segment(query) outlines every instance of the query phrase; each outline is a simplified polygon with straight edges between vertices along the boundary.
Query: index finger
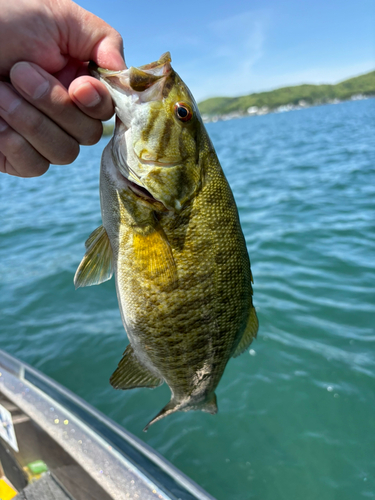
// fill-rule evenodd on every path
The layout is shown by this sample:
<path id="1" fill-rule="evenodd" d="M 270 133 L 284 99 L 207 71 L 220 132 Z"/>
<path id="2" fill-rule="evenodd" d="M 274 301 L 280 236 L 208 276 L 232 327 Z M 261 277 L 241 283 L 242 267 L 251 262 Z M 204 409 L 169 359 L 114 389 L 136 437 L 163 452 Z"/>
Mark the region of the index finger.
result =
<path id="1" fill-rule="evenodd" d="M 58 80 L 38 66 L 32 63 L 24 62 L 20 62 L 12 67 L 10 75 L 11 83 L 22 96 L 31 104 L 58 125 L 66 132 L 81 144 L 89 145 L 94 144 L 100 139 L 102 131 L 102 127 L 99 121 L 88 116 L 79 109 L 70 98 L 67 90 Z"/>

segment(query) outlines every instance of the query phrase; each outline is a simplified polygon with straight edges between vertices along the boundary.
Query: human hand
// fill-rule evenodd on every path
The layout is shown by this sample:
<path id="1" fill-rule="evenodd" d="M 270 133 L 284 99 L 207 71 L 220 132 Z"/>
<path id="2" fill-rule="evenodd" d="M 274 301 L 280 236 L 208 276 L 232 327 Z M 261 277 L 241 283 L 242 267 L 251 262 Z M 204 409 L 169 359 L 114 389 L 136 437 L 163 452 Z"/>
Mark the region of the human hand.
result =
<path id="1" fill-rule="evenodd" d="M 102 131 L 101 121 L 113 115 L 113 105 L 109 93 L 102 83 L 88 75 L 87 61 L 92 60 L 102 67 L 117 70 L 125 69 L 125 64 L 122 55 L 122 39 L 116 31 L 100 19 L 69 0 L 19 0 L 12 2 L 0 0 L 0 81 L 0 92 L 0 171 L 24 177 L 31 177 L 45 173 L 50 163 L 61 164 L 71 163 L 79 154 L 79 144 L 94 144 L 100 139 Z"/>

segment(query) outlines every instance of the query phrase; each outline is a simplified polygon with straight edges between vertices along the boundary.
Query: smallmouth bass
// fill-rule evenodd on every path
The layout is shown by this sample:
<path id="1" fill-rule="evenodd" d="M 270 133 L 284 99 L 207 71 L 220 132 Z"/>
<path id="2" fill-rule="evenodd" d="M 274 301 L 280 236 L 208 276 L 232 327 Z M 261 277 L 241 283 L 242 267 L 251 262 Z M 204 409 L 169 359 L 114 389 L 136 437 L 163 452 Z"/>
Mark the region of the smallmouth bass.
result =
<path id="1" fill-rule="evenodd" d="M 100 190 L 102 225 L 93 232 L 86 242 L 86 253 L 77 270 L 74 280 L 76 288 L 103 283 L 114 274 L 121 317 L 130 342 L 109 382 L 117 389 L 154 388 L 166 381 L 172 393 L 171 400 L 146 427 L 176 411 L 200 410 L 214 414 L 217 410 L 215 391 L 229 359 L 242 353 L 257 335 L 258 322 L 252 299 L 252 278 L 249 259 L 234 199 L 191 93 L 171 66 L 170 53 L 165 53 L 158 61 L 139 67 L 116 72 L 92 67 L 91 72 L 106 85 L 115 103 L 116 121 L 114 136 L 104 150 L 101 163 Z"/>

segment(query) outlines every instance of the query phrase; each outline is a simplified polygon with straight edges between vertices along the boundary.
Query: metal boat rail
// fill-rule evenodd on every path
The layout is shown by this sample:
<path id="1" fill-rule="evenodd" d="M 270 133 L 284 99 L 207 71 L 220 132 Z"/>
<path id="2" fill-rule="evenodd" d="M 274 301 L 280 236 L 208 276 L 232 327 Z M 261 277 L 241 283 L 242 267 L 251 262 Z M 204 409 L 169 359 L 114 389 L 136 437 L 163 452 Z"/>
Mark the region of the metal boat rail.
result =
<path id="1" fill-rule="evenodd" d="M 216 500 L 157 452 L 70 391 L 37 370 L 0 350 L 0 394 L 14 405 L 38 428 L 48 435 L 65 455 L 71 457 L 88 480 L 93 482 L 90 487 L 80 488 L 79 484 L 83 484 L 85 480 L 66 481 L 65 488 L 70 496 L 80 500 L 109 499 L 120 500 L 124 499 L 145 500 Z M 56 466 L 55 476 L 61 482 L 62 473 L 63 467 Z M 95 493 L 94 483 L 98 488 L 101 493 Z"/>

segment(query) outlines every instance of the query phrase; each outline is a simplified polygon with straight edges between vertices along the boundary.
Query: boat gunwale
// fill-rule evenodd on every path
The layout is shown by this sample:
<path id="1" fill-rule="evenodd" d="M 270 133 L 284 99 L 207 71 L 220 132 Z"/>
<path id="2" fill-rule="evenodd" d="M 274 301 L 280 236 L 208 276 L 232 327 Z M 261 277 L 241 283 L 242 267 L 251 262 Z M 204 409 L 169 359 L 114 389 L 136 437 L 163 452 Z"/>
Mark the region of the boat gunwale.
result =
<path id="1" fill-rule="evenodd" d="M 75 416 L 79 420 L 113 448 L 163 491 L 168 495 L 179 500 L 216 500 L 212 496 L 167 460 L 155 450 L 71 391 L 30 365 L 16 358 L 0 349 L 0 366 L 21 381 L 26 382 L 49 397 Z"/>

